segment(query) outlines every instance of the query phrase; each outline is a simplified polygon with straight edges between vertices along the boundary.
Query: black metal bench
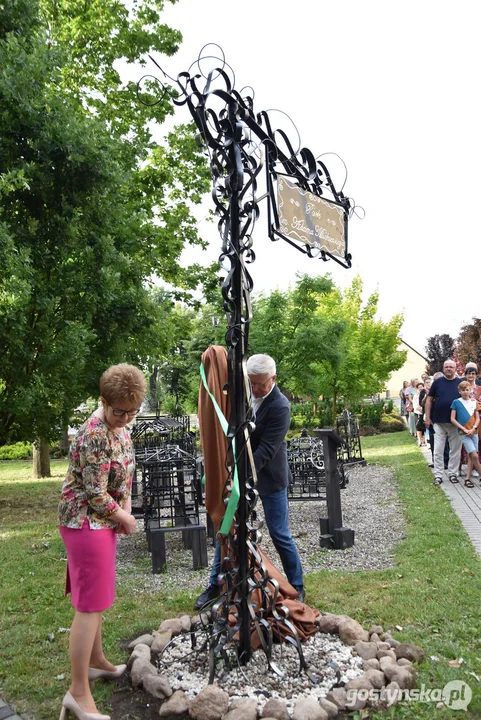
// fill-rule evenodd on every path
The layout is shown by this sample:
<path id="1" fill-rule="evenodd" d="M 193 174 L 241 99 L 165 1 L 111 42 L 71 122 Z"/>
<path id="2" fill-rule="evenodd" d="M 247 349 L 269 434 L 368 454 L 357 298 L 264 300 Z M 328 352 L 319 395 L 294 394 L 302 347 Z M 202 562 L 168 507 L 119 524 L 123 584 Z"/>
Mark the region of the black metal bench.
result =
<path id="1" fill-rule="evenodd" d="M 150 528 L 147 533 L 147 539 L 150 551 L 152 555 L 152 573 L 161 573 L 166 571 L 167 567 L 165 534 L 168 533 L 181 530 L 183 534 L 185 546 L 192 548 L 193 565 L 193 569 L 197 570 L 208 566 L 206 528 L 204 525 L 189 525 L 191 526 L 165 527 Z"/>
<path id="2" fill-rule="evenodd" d="M 153 572 L 161 572 L 166 569 L 165 533 L 181 531 L 185 549 L 192 549 L 194 569 L 207 566 L 206 528 L 200 521 L 199 509 L 200 481 L 196 458 L 175 445 L 168 445 L 160 449 L 145 454 L 138 462 L 142 475 L 142 504 L 144 516 L 144 526 L 149 548 L 152 552 L 152 560 Z"/>
<path id="3" fill-rule="evenodd" d="M 292 476 L 292 480 L 288 488 L 288 497 L 290 501 L 315 500 L 326 499 L 326 473 L 324 461 L 324 448 L 322 440 L 309 436 L 305 430 L 301 436 L 290 441 L 287 446 L 288 461 Z M 337 479 L 340 488 L 344 488 L 348 481 L 342 463 L 337 466 Z"/>

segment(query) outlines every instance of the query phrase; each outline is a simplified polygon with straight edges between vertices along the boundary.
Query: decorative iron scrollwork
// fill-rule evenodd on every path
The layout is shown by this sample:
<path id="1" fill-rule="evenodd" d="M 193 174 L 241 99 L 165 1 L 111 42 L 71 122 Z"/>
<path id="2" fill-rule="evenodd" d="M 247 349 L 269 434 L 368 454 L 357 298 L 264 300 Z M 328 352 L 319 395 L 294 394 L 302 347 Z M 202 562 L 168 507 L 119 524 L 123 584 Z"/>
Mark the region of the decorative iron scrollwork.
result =
<path id="1" fill-rule="evenodd" d="M 343 228 L 353 210 L 350 200 L 337 190 L 325 164 L 306 148 L 294 147 L 286 132 L 272 124 L 273 111 L 254 112 L 254 92 L 248 87 L 236 91 L 234 73 L 226 62 L 221 49 L 215 46 L 215 55 L 208 54 L 206 46 L 190 69 L 171 79 L 152 59 L 163 75 L 160 96 L 149 101 L 157 104 L 167 92 L 175 105 L 188 107 L 197 129 L 197 140 L 208 156 L 212 175 L 212 195 L 222 243 L 220 262 L 225 274 L 222 284 L 224 306 L 228 319 L 227 335 L 231 415 L 229 419 L 227 465 L 232 469 L 225 495 L 233 481 L 233 469 L 236 464 L 239 480 L 239 500 L 232 532 L 224 537 L 224 557 L 221 570 L 225 591 L 211 608 L 208 621 L 201 629 L 206 638 L 197 645 L 209 653 L 210 681 L 213 681 L 217 658 L 228 660 L 230 640 L 236 639 L 239 664 L 247 662 L 251 652 L 251 632 L 255 634 L 271 668 L 279 674 L 283 670 L 272 661 L 273 636 L 279 628 L 277 635 L 295 645 L 299 654 L 300 668 L 305 670 L 306 666 L 298 634 L 290 619 L 287 607 L 276 604 L 278 584 L 270 579 L 257 544 L 255 470 L 250 449 L 249 430 L 252 417 L 249 383 L 246 370 L 249 328 L 252 318 L 250 295 L 254 284 L 246 266 L 255 260 L 252 237 L 262 200 L 267 200 L 269 235 L 273 240 L 283 237 L 309 256 L 334 260 L 349 268 L 352 259 L 347 250 L 347 231 L 343 254 L 332 252 L 319 241 L 302 244 L 281 233 L 275 190 L 279 178 L 289 178 L 312 205 L 312 197 L 330 202 L 341 210 Z M 143 76 L 147 81 L 151 93 L 153 76 Z M 259 186 L 261 180 L 265 183 L 262 191 Z"/>

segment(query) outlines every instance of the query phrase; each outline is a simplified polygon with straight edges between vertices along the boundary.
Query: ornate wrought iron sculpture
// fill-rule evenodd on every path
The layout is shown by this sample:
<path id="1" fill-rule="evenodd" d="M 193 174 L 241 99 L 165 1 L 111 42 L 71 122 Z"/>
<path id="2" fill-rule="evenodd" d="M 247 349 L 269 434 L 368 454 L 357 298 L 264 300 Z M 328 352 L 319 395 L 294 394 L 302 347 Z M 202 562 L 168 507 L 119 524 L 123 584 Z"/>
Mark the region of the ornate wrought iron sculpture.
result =
<path id="1" fill-rule="evenodd" d="M 344 410 L 341 414 L 336 417 L 336 430 L 339 436 L 343 439 L 344 443 L 340 450 L 341 457 L 338 458 L 347 466 L 357 464 L 365 465 L 366 463 L 363 457 L 361 446 L 359 425 L 357 417 L 348 410 Z"/>
<path id="2" fill-rule="evenodd" d="M 252 419 L 249 384 L 246 369 L 249 328 L 252 317 L 250 294 L 254 285 L 246 266 L 255 260 L 252 244 L 252 233 L 260 212 L 259 205 L 262 200 L 267 200 L 269 235 L 272 240 L 283 238 L 308 255 L 325 260 L 331 258 L 345 267 L 351 267 L 351 257 L 347 250 L 347 220 L 353 210 L 351 201 L 336 189 L 325 164 L 306 148 L 295 148 L 285 132 L 274 126 L 270 111 L 254 112 L 254 94 L 251 88 L 236 90 L 233 70 L 226 64 L 221 48 L 220 57 L 201 55 L 189 70 L 172 79 L 152 60 L 162 73 L 162 96 L 154 100 L 159 103 L 167 92 L 176 105 L 187 105 L 197 128 L 199 142 L 209 157 L 213 183 L 212 192 L 222 243 L 220 263 L 225 273 L 222 291 L 228 322 L 227 336 L 231 413 L 228 432 L 229 466 L 232 470 L 231 485 L 236 466 L 239 480 L 239 497 L 233 531 L 225 537 L 228 559 L 221 568 L 226 591 L 212 608 L 205 646 L 209 648 L 211 661 L 210 682 L 214 676 L 215 658 L 227 659 L 226 648 L 229 640 L 236 637 L 238 663 L 247 663 L 251 653 L 251 633 L 256 632 L 259 646 L 265 651 L 270 667 L 282 673 L 271 661 L 273 627 L 282 625 L 283 631 L 278 634 L 298 648 L 301 668 L 305 668 L 301 645 L 295 628 L 289 620 L 287 608 L 279 613 L 275 606 L 277 582 L 268 579 L 266 568 L 256 546 L 255 507 L 258 495 L 254 487 L 255 469 L 251 460 L 249 433 Z M 265 186 L 262 192 L 258 188 L 265 167 Z M 202 70 L 207 62 L 211 68 L 207 73 Z M 327 217 L 324 226 L 320 218 L 324 212 Z"/>
<path id="3" fill-rule="evenodd" d="M 288 461 L 292 476 L 292 480 L 288 488 L 289 501 L 326 500 L 326 473 L 324 459 L 324 448 L 322 440 L 310 436 L 306 433 L 288 442 L 287 447 Z M 349 481 L 344 470 L 342 460 L 339 456 L 342 452 L 342 446 L 338 455 L 339 463 L 337 467 L 339 487 L 344 489 Z"/>

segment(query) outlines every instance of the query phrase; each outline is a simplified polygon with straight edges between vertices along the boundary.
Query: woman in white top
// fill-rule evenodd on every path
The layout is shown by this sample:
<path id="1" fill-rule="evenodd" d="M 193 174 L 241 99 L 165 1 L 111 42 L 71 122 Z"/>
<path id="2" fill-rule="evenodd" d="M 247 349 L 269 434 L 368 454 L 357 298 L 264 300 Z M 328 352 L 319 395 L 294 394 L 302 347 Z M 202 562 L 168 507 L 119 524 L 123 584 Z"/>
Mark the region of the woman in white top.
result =
<path id="1" fill-rule="evenodd" d="M 424 409 L 420 403 L 420 391 L 424 389 L 424 385 L 420 380 L 415 387 L 415 393 L 413 399 L 413 409 L 415 416 L 415 424 L 417 437 L 419 446 L 425 446 L 426 444 L 424 434 L 425 434 L 424 413 Z"/>

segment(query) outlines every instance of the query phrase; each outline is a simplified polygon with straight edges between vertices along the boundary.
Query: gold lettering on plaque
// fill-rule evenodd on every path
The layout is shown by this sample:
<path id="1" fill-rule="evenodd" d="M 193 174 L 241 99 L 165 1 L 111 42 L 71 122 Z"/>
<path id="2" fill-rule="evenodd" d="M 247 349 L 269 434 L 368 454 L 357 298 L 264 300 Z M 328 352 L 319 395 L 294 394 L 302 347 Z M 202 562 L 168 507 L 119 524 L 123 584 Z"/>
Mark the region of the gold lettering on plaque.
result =
<path id="1" fill-rule="evenodd" d="M 346 252 L 345 237 L 344 208 L 302 189 L 282 176 L 278 181 L 277 187 L 279 220 L 279 232 L 293 241 L 307 245 L 340 257 L 344 257 Z"/>

